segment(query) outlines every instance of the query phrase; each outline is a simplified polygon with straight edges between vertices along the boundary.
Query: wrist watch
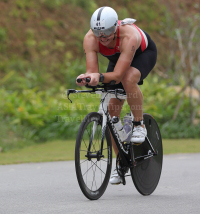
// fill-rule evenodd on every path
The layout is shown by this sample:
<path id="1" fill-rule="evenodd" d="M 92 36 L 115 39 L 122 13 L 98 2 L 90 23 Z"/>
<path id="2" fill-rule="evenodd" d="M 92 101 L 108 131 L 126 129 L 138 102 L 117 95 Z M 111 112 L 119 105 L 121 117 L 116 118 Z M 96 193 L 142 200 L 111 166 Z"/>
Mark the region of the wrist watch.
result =
<path id="1" fill-rule="evenodd" d="M 104 75 L 101 73 L 100 72 L 99 82 L 103 82 L 104 80 Z"/>

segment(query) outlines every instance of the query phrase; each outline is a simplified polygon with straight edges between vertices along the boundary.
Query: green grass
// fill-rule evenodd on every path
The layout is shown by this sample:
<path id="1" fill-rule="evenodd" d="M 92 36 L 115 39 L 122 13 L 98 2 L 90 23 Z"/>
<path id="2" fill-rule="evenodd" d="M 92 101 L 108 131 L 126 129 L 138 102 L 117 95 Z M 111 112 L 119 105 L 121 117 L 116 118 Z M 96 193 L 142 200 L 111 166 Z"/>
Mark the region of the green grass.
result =
<path id="1" fill-rule="evenodd" d="M 0 153 L 0 164 L 16 164 L 20 163 L 37 162 L 59 161 L 69 160 L 73 160 L 74 158 L 74 154 L 75 140 L 68 140 L 66 141 L 54 141 L 42 144 L 37 144 L 23 148 L 24 149 L 17 149 L 6 152 Z"/>
<path id="2" fill-rule="evenodd" d="M 55 161 L 74 160 L 74 154 L 75 140 L 68 140 L 66 141 L 53 141 L 48 143 L 33 145 L 22 149 L 18 149 L 0 153 L 0 164 L 16 164 L 20 163 L 39 162 Z M 163 148 L 164 154 L 187 153 L 200 153 L 200 139 L 183 139 L 173 140 L 169 139 L 171 140 L 163 140 Z"/>
<path id="3" fill-rule="evenodd" d="M 164 139 L 163 142 L 163 148 L 164 154 L 168 154 L 183 153 L 200 153 L 200 139 Z"/>

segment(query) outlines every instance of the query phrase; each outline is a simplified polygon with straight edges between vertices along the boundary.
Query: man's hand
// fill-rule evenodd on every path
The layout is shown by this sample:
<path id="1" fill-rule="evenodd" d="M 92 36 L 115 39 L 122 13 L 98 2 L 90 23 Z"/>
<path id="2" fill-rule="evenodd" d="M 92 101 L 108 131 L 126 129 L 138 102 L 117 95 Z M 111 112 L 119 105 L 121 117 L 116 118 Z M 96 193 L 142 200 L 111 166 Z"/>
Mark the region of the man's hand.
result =
<path id="1" fill-rule="evenodd" d="M 85 75 L 87 74 L 82 74 L 78 76 L 76 80 L 76 84 L 79 86 L 85 86 L 87 84 L 86 80 L 86 76 Z M 79 83 L 78 84 L 77 79 L 81 79 L 83 80 Z"/>
<path id="2" fill-rule="evenodd" d="M 82 74 L 77 77 L 78 80 L 78 78 L 82 79 L 82 82 L 80 83 L 79 84 L 76 80 L 76 84 L 79 86 L 85 86 L 87 84 L 93 86 L 94 86 L 98 85 L 99 81 L 100 75 L 99 73 L 92 73 L 88 74 Z M 91 79 L 89 83 L 86 82 L 86 78 L 90 78 Z"/>

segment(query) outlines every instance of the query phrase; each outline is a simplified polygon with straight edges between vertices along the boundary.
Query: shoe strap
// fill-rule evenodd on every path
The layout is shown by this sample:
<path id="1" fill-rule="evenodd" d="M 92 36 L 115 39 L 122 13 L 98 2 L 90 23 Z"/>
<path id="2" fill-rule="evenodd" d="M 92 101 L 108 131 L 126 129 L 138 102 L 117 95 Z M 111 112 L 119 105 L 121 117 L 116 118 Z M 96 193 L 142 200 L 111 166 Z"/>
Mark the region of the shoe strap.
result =
<path id="1" fill-rule="evenodd" d="M 144 123 L 144 121 L 142 120 L 140 121 L 132 121 L 133 125 L 136 126 L 143 125 Z"/>

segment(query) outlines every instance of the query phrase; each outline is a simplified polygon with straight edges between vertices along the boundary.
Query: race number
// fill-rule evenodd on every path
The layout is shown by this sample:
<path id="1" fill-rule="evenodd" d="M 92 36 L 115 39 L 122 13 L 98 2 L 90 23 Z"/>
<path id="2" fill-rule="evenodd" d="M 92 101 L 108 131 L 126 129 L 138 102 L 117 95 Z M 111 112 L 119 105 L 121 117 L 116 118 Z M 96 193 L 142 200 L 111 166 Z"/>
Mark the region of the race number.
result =
<path id="1" fill-rule="evenodd" d="M 94 20 L 94 29 L 101 30 L 101 29 L 105 29 L 105 21 L 104 20 L 102 21 L 98 21 Z"/>

